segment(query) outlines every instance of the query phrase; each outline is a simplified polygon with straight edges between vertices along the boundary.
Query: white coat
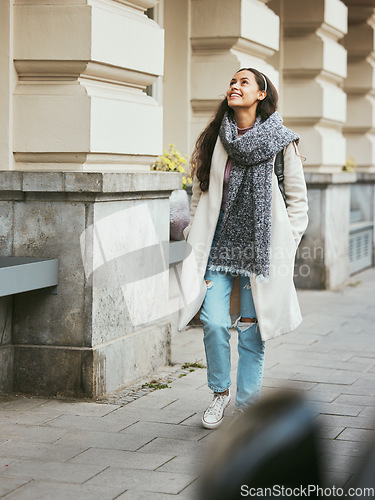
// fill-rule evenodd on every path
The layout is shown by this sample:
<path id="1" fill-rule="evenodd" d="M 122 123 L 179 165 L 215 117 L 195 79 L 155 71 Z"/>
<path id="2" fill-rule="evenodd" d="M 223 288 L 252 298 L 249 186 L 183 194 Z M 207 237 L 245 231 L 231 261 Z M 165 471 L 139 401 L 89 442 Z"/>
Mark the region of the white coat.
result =
<path id="1" fill-rule="evenodd" d="M 301 159 L 298 154 L 295 144 L 291 143 L 284 150 L 284 182 L 287 205 L 286 209 L 275 173 L 273 173 L 272 186 L 271 236 L 270 259 L 270 277 L 268 282 L 257 282 L 251 277 L 252 294 L 261 336 L 264 341 L 296 329 L 301 322 L 302 318 L 293 279 L 295 255 L 298 245 L 307 226 L 307 192 Z M 183 329 L 194 316 L 202 305 L 207 289 L 204 277 L 222 200 L 224 172 L 228 156 L 218 137 L 213 154 L 210 175 L 209 191 L 201 192 L 198 179 L 193 178 L 193 192 L 190 213 L 190 223 L 183 233 L 188 243 L 185 258 L 182 264 L 181 275 L 182 302 L 180 308 L 178 328 Z"/>

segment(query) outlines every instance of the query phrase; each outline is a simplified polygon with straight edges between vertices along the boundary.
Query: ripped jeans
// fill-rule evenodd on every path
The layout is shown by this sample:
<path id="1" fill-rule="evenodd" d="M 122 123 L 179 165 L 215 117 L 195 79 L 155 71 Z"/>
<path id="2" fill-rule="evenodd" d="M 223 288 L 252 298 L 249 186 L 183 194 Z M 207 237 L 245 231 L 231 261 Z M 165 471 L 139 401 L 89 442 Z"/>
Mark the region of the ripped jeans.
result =
<path id="1" fill-rule="evenodd" d="M 230 273 L 206 270 L 205 279 L 208 283 L 206 296 L 202 306 L 200 317 L 203 324 L 204 338 L 207 366 L 208 387 L 215 392 L 223 392 L 231 386 L 231 363 L 230 334 L 229 329 L 231 325 L 230 310 L 230 296 L 236 276 Z M 257 401 L 260 395 L 262 381 L 265 350 L 265 342 L 261 340 L 258 323 L 236 322 L 238 334 L 238 353 L 236 407 L 245 408 Z M 240 313 L 242 318 L 257 318 L 248 277 L 240 276 Z M 213 242 L 214 248 L 220 234 L 223 212 L 220 212 L 219 220 L 217 225 Z"/>

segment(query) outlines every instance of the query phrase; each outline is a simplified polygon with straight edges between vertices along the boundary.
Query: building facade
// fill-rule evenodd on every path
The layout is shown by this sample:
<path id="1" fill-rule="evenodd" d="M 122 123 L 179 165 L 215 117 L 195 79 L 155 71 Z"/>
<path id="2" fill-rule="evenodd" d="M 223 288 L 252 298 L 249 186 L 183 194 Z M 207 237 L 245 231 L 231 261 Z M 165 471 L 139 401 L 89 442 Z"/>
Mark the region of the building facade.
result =
<path id="1" fill-rule="evenodd" d="M 58 258 L 59 281 L 56 295 L 42 290 L 0 297 L 0 392 L 18 391 L 44 395 L 97 396 L 118 389 L 170 361 L 170 335 L 175 326 L 175 305 L 171 299 L 169 260 L 169 195 L 180 186 L 180 177 L 173 173 L 150 172 L 150 163 L 171 142 L 183 153 L 190 154 L 198 133 L 204 128 L 226 90 L 230 78 L 240 67 L 255 67 L 267 74 L 279 89 L 281 110 L 285 123 L 301 135 L 300 147 L 309 191 L 310 223 L 299 250 L 295 276 L 298 287 L 337 289 L 344 285 L 351 273 L 373 263 L 374 244 L 375 127 L 374 122 L 374 0 L 95 0 L 1 0 L 0 33 L 0 257 Z"/>

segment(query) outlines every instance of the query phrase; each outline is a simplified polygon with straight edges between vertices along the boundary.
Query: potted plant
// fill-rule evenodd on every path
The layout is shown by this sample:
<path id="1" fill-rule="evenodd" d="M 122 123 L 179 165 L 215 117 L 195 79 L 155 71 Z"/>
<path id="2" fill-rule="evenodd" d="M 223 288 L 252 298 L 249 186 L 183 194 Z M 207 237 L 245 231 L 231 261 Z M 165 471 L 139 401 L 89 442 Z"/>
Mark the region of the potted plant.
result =
<path id="1" fill-rule="evenodd" d="M 181 189 L 172 191 L 170 198 L 170 239 L 176 241 L 183 240 L 183 231 L 188 224 L 190 219 L 189 198 L 186 190 L 192 183 L 191 177 L 187 171 L 188 167 L 188 162 L 186 156 L 181 155 L 173 144 L 169 144 L 169 151 L 163 150 L 163 154 L 159 156 L 155 162 L 151 167 L 152 170 L 163 171 L 170 171 L 182 173 L 182 184 Z"/>

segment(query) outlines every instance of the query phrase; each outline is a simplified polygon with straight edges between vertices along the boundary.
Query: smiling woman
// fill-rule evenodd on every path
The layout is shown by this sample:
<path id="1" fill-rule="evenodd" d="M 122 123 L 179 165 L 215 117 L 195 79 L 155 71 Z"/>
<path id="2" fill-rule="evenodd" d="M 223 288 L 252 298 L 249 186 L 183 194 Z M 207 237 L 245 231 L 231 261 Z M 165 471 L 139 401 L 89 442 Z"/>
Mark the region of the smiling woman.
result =
<path id="1" fill-rule="evenodd" d="M 255 119 L 256 114 L 266 119 L 277 109 L 278 94 L 272 82 L 262 73 L 254 69 L 243 69 L 234 75 L 227 91 L 226 99 L 228 106 L 233 109 L 237 108 L 236 118 L 240 118 L 238 108 L 242 107 L 247 109 L 245 116 L 251 114 L 251 121 Z"/>
<path id="2" fill-rule="evenodd" d="M 265 120 L 277 110 L 278 94 L 276 89 L 270 80 L 262 73 L 253 68 L 240 70 L 234 75 L 229 84 L 225 99 L 221 102 L 213 119 L 209 125 L 202 133 L 198 139 L 193 153 L 191 158 L 192 174 L 196 172 L 200 183 L 200 187 L 203 193 L 208 189 L 212 155 L 217 139 L 220 127 L 225 113 L 231 109 L 236 111 L 236 122 L 239 128 L 246 128 L 250 126 L 254 123 L 256 116 L 260 116 L 261 120 Z"/>
<path id="3" fill-rule="evenodd" d="M 227 100 L 228 104 L 232 109 L 236 108 L 238 113 L 238 108 L 245 108 L 246 111 L 243 115 L 244 120 L 249 123 L 247 119 L 250 114 L 250 110 L 254 111 L 251 121 L 255 120 L 256 109 L 259 103 L 266 98 L 266 90 L 260 90 L 255 78 L 254 74 L 247 70 L 241 70 L 232 79 L 228 90 L 227 91 Z M 237 123 L 239 127 L 244 128 L 249 125 L 246 124 L 242 127 L 240 123 Z M 267 86 L 265 77 L 263 77 L 265 88 Z"/>
<path id="4" fill-rule="evenodd" d="M 213 400 L 203 415 L 202 422 L 205 428 L 214 428 L 221 424 L 225 409 L 230 401 L 230 334 L 231 320 L 229 312 L 230 297 L 235 277 L 240 276 L 240 316 L 233 326 L 237 327 L 239 356 L 237 374 L 236 406 L 241 411 L 259 398 L 261 388 L 266 340 L 295 329 L 302 320 L 293 280 L 295 252 L 307 224 L 307 194 L 301 161 L 297 149 L 298 136 L 283 125 L 281 117 L 276 111 L 278 95 L 272 83 L 264 74 L 253 68 L 245 68 L 238 71 L 231 79 L 226 94 L 211 122 L 198 138 L 192 157 L 193 191 L 189 225 L 183 233 L 193 251 L 183 264 L 181 282 L 183 290 L 191 290 L 195 283 L 199 283 L 197 295 L 181 309 L 178 328 L 183 328 L 202 305 L 201 318 L 203 325 L 207 367 L 208 386 L 214 391 Z M 287 208 L 280 192 L 274 169 L 275 157 L 282 150 L 284 157 L 284 184 Z"/>

